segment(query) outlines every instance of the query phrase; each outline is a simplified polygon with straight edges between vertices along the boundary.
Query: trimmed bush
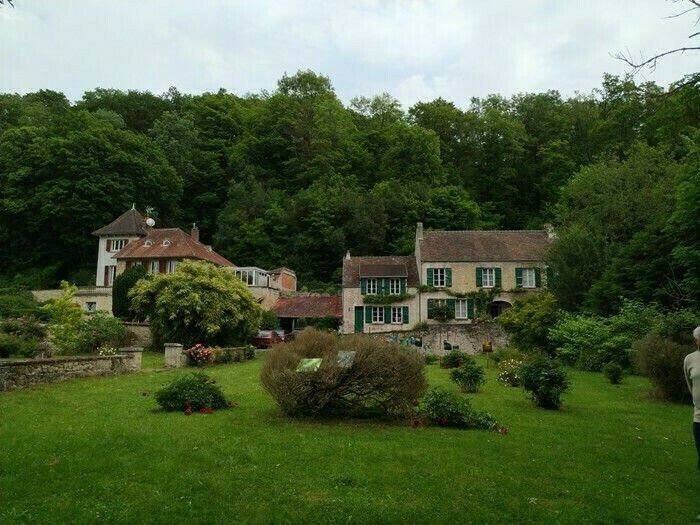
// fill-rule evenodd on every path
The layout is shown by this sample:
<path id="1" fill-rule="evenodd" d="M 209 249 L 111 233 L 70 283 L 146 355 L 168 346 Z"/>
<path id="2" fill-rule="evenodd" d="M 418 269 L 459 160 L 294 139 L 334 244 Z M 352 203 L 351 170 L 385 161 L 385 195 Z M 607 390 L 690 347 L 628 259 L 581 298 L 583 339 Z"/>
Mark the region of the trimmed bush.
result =
<path id="1" fill-rule="evenodd" d="M 266 355 L 261 374 L 261 380 L 264 387 L 286 414 L 293 416 L 307 415 L 314 416 L 408 416 L 426 388 L 423 359 L 416 349 L 389 343 L 381 339 L 357 335 L 344 337 L 307 328 L 292 341 L 275 345 Z M 322 358 L 319 368 L 311 367 L 305 371 L 299 365 L 310 364 L 301 360 Z"/>
<path id="2" fill-rule="evenodd" d="M 3 320 L 0 326 L 1 331 L 8 334 L 26 338 L 44 339 L 47 335 L 47 330 L 46 325 L 31 317 L 21 317 L 19 318 L 12 318 Z"/>
<path id="3" fill-rule="evenodd" d="M 117 347 L 127 346 L 129 341 L 129 336 L 125 328 L 120 320 L 111 316 L 104 312 L 96 312 L 90 314 L 79 322 L 77 326 L 77 339 L 75 348 L 72 350 L 78 353 L 95 353 L 102 346 Z"/>
<path id="4" fill-rule="evenodd" d="M 527 392 L 529 392 L 533 400 L 537 406 L 548 409 L 558 409 L 561 405 L 561 396 L 569 389 L 569 381 L 567 375 L 557 362 L 551 359 L 544 357 L 538 357 L 532 361 L 524 364 L 520 369 L 522 385 Z"/>
<path id="5" fill-rule="evenodd" d="M 666 400 L 678 402 L 689 402 L 691 398 L 683 372 L 683 363 L 686 355 L 693 351 L 693 347 L 683 345 L 662 337 L 657 334 L 649 334 L 643 339 L 634 343 L 633 350 L 639 371 L 650 379 L 654 387 L 653 392 L 655 396 Z"/>
<path id="6" fill-rule="evenodd" d="M 206 375 L 202 373 L 197 372 L 178 377 L 155 393 L 155 398 L 161 408 L 166 411 L 178 411 L 206 409 L 218 409 L 227 407 L 229 404 L 219 386 Z"/>
<path id="7" fill-rule="evenodd" d="M 7 358 L 12 356 L 17 357 L 32 357 L 37 350 L 37 341 L 34 339 L 27 339 L 13 335 L 2 333 L 0 333 L 0 358 Z"/>
<path id="8" fill-rule="evenodd" d="M 602 370 L 604 374 L 607 378 L 611 384 L 620 384 L 622 381 L 624 370 L 618 363 L 610 362 L 604 366 Z"/>
<path id="9" fill-rule="evenodd" d="M 518 387 L 521 383 L 521 376 L 520 369 L 524 361 L 512 359 L 503 361 L 499 365 L 501 371 L 499 372 L 498 379 L 504 385 L 512 387 Z"/>
<path id="10" fill-rule="evenodd" d="M 466 354 L 457 350 L 453 350 L 448 353 L 440 358 L 440 367 L 445 369 L 456 368 L 460 367 L 464 361 Z"/>
<path id="11" fill-rule="evenodd" d="M 497 423 L 494 417 L 487 412 L 474 409 L 468 399 L 443 389 L 433 388 L 422 399 L 420 407 L 420 414 L 430 422 L 440 426 L 467 429 L 473 429 L 488 430 L 493 428 Z"/>
<path id="12" fill-rule="evenodd" d="M 42 312 L 38 303 L 34 297 L 29 291 L 4 288 L 0 290 L 0 318 L 32 316 L 30 317 L 42 317 Z"/>
<path id="13" fill-rule="evenodd" d="M 451 378 L 460 388 L 462 392 L 473 393 L 477 392 L 481 385 L 485 384 L 485 376 L 483 367 L 479 366 L 475 360 L 475 359 L 470 356 L 466 356 L 461 366 L 451 372 Z"/>

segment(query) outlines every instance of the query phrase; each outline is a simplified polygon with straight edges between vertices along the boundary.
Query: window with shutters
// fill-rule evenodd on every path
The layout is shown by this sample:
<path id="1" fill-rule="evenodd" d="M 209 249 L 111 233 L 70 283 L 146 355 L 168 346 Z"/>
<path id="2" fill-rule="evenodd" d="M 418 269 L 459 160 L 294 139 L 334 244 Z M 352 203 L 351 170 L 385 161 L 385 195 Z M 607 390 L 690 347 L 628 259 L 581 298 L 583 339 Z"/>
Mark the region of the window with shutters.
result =
<path id="1" fill-rule="evenodd" d="M 372 307 L 372 323 L 384 323 L 384 308 L 383 306 L 381 307 Z"/>
<path id="2" fill-rule="evenodd" d="M 457 299 L 455 303 L 455 319 L 468 319 L 468 314 L 467 299 Z"/>
<path id="3" fill-rule="evenodd" d="M 482 286 L 485 288 L 493 288 L 495 285 L 495 268 L 482 268 Z"/>
<path id="4" fill-rule="evenodd" d="M 401 280 L 399 279 L 390 279 L 389 282 L 389 294 L 394 295 L 399 295 L 401 292 Z"/>
<path id="5" fill-rule="evenodd" d="M 446 287 L 446 269 L 442 268 L 434 268 L 433 271 L 433 287 Z"/>
<path id="6" fill-rule="evenodd" d="M 158 274 L 159 272 L 159 261 L 157 260 L 152 260 L 149 267 L 150 273 L 154 274 Z"/>
<path id="7" fill-rule="evenodd" d="M 378 292 L 378 280 L 376 279 L 367 279 L 367 289 L 366 293 L 369 294 L 377 294 Z"/>
<path id="8" fill-rule="evenodd" d="M 392 307 L 391 310 L 391 323 L 394 324 L 403 324 L 403 308 L 401 307 Z"/>
<path id="9" fill-rule="evenodd" d="M 536 288 L 536 272 L 534 268 L 522 268 L 522 288 Z"/>
<path id="10" fill-rule="evenodd" d="M 113 239 L 111 242 L 110 252 L 117 252 L 124 248 L 125 247 L 127 243 L 127 239 Z"/>

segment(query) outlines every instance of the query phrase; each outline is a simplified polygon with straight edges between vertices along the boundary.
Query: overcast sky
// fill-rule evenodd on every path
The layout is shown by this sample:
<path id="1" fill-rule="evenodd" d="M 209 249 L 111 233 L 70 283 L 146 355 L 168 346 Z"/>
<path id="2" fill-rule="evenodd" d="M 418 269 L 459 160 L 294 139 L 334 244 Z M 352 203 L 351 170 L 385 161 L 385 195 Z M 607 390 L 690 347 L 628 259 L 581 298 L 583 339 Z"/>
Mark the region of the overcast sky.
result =
<path id="1" fill-rule="evenodd" d="M 355 96 L 390 92 L 407 107 L 418 100 L 431 100 L 440 96 L 466 107 L 471 97 L 495 93 L 508 94 L 556 89 L 566 95 L 589 92 L 599 85 L 604 72 L 623 73 L 626 67 L 610 55 L 621 50 L 650 53 L 687 43 L 693 18 L 662 19 L 683 7 L 664 0 L 433 1 L 304 1 L 111 0 L 14 0 L 15 8 L 0 5 L 0 92 L 29 92 L 44 88 L 62 91 L 73 101 L 95 87 L 148 90 L 161 94 L 173 85 L 190 94 L 223 89 L 239 94 L 274 89 L 280 75 L 307 68 L 327 75 L 344 102 Z M 700 68 L 700 54 L 667 58 L 646 78 L 664 85 Z"/>

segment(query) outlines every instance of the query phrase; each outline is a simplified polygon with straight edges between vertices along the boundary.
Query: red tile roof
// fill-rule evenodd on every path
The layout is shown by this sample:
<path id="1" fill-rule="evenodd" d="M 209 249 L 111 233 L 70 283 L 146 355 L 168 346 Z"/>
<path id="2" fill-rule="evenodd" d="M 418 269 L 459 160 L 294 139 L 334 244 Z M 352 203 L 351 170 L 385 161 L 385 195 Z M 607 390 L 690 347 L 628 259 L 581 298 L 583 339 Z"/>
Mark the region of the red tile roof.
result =
<path id="1" fill-rule="evenodd" d="M 318 318 L 327 317 L 342 318 L 342 300 L 340 296 L 314 295 L 312 296 L 299 296 L 279 297 L 271 310 L 276 315 L 281 318 Z"/>
<path id="2" fill-rule="evenodd" d="M 360 288 L 360 276 L 387 277 L 406 276 L 408 287 L 415 287 L 419 285 L 418 271 L 416 264 L 415 258 L 412 254 L 411 256 L 365 256 L 346 258 L 343 259 L 343 287 L 347 288 L 351 287 Z"/>
<path id="3" fill-rule="evenodd" d="M 113 257 L 117 259 L 195 259 L 209 261 L 219 266 L 236 267 L 233 263 L 190 236 L 178 228 L 163 228 L 153 230 L 144 237 L 130 242 L 119 252 Z"/>
<path id="4" fill-rule="evenodd" d="M 478 231 L 474 230 L 462 231 L 425 231 L 420 242 L 421 262 L 490 262 L 513 261 L 541 261 L 551 241 L 547 232 L 543 230 Z"/>

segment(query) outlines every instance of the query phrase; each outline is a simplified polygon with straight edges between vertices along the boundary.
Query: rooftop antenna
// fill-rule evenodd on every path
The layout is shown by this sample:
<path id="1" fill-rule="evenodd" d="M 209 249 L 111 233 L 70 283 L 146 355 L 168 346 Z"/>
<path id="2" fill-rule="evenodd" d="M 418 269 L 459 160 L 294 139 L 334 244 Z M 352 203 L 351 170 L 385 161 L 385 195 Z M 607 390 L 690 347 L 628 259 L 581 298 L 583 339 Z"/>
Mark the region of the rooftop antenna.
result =
<path id="1" fill-rule="evenodd" d="M 132 208 L 130 209 L 135 210 L 135 202 L 134 204 L 133 202 L 132 207 Z"/>

